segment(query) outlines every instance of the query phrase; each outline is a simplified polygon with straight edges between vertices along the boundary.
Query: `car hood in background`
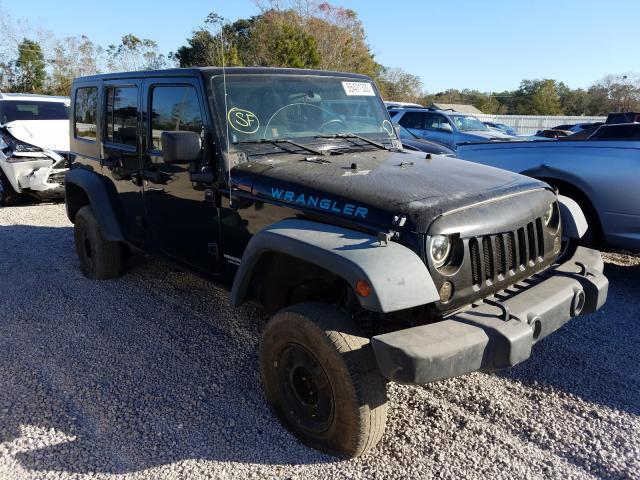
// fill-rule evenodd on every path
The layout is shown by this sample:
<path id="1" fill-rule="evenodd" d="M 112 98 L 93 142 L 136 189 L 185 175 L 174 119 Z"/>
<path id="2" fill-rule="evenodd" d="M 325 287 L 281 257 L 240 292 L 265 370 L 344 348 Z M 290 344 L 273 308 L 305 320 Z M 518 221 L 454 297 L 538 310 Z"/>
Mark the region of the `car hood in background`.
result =
<path id="1" fill-rule="evenodd" d="M 461 132 L 463 135 L 471 137 L 479 137 L 483 139 L 487 139 L 489 140 L 496 139 L 505 140 L 512 139 L 513 137 L 497 130 L 498 129 L 493 129 L 488 131 L 469 131 Z"/>
<path id="2" fill-rule="evenodd" d="M 8 122 L 4 126 L 12 136 L 21 141 L 38 147 L 47 150 L 51 150 L 64 152 L 68 152 L 70 148 L 69 133 L 69 120 L 17 120 L 12 122 Z"/>

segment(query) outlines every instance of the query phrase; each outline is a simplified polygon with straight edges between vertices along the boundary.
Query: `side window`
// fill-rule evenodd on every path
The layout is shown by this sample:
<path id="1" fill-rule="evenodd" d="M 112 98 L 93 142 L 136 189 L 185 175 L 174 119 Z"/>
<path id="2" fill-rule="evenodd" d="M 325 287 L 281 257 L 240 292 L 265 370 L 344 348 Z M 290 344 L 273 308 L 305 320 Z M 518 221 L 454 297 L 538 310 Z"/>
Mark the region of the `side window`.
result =
<path id="1" fill-rule="evenodd" d="M 74 107 L 74 134 L 75 138 L 96 141 L 97 124 L 98 90 L 96 87 L 83 87 L 77 89 L 76 92 Z"/>
<path id="2" fill-rule="evenodd" d="M 106 92 L 107 101 L 106 104 L 106 129 L 105 140 L 114 143 L 136 147 L 137 145 L 137 114 L 138 92 L 137 86 L 131 87 L 107 87 Z"/>
<path id="3" fill-rule="evenodd" d="M 434 130 L 439 131 L 443 129 L 443 124 L 448 124 L 447 119 L 441 115 L 435 114 L 427 114 L 426 124 L 425 128 L 429 130 Z"/>
<path id="4" fill-rule="evenodd" d="M 201 116 L 197 93 L 193 86 L 157 86 L 152 89 L 151 106 L 151 143 L 150 148 L 157 151 L 161 150 L 161 134 L 165 131 L 191 131 L 200 134 L 203 126 L 203 121 Z"/>
<path id="5" fill-rule="evenodd" d="M 402 126 L 406 128 L 421 129 L 425 129 L 425 114 L 420 112 L 407 112 L 401 118 L 398 123 Z"/>

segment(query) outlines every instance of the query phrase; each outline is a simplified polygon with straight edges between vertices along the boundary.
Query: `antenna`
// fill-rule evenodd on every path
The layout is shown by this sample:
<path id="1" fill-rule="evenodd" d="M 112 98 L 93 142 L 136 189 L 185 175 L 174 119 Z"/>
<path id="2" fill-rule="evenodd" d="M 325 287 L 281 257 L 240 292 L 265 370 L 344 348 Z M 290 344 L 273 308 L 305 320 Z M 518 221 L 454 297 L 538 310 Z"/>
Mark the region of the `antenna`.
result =
<path id="1" fill-rule="evenodd" d="M 224 48 L 223 27 L 222 19 L 220 19 L 220 39 L 221 49 L 222 65 L 223 79 L 224 101 L 225 112 L 224 116 L 226 128 L 226 139 L 228 172 L 229 190 L 229 197 L 230 207 L 232 204 L 232 195 L 231 166 L 230 147 L 229 132 L 228 109 L 226 77 L 225 52 Z"/>

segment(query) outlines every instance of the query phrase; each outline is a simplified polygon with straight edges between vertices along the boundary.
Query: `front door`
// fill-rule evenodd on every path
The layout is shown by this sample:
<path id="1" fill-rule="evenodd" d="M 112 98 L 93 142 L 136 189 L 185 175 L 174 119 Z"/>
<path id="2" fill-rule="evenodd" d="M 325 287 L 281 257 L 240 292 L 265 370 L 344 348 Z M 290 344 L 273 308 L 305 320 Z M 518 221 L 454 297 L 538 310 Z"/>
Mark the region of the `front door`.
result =
<path id="1" fill-rule="evenodd" d="M 216 273 L 218 269 L 218 245 L 219 233 L 218 214 L 214 201 L 214 169 L 212 163 L 212 154 L 207 147 L 210 133 L 206 128 L 204 103 L 205 99 L 196 78 L 145 79 L 143 104 L 146 115 L 145 129 L 146 137 L 142 168 L 144 204 L 149 235 L 147 241 L 154 248 L 164 254 L 190 266 L 208 273 Z M 200 157 L 197 161 L 185 164 L 169 164 L 164 162 L 162 154 L 161 132 L 177 130 L 195 132 L 201 135 L 203 147 Z"/>

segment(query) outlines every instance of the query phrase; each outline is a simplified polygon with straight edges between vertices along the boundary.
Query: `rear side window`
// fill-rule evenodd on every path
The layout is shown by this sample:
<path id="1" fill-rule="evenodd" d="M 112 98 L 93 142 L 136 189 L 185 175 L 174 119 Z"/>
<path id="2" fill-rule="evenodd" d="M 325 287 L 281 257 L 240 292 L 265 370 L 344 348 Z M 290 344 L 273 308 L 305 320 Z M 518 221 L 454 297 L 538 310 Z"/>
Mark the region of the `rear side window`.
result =
<path id="1" fill-rule="evenodd" d="M 97 129 L 98 90 L 96 87 L 83 87 L 77 89 L 74 106 L 74 136 L 79 139 L 91 140 L 95 141 Z"/>
<path id="2" fill-rule="evenodd" d="M 399 121 L 398 123 L 402 126 L 406 128 L 419 129 L 425 129 L 425 114 L 420 112 L 406 112 Z"/>
<path id="3" fill-rule="evenodd" d="M 137 143 L 137 119 L 138 89 L 134 86 L 129 86 L 125 87 L 108 87 L 106 90 L 107 95 L 106 116 L 106 130 L 105 139 L 106 141 L 129 146 L 136 147 Z"/>
<path id="4" fill-rule="evenodd" d="M 152 88 L 151 113 L 151 126 L 152 150 L 161 150 L 161 134 L 165 131 L 191 131 L 200 134 L 203 126 L 197 93 L 194 87 L 185 85 L 186 86 L 160 86 Z"/>

